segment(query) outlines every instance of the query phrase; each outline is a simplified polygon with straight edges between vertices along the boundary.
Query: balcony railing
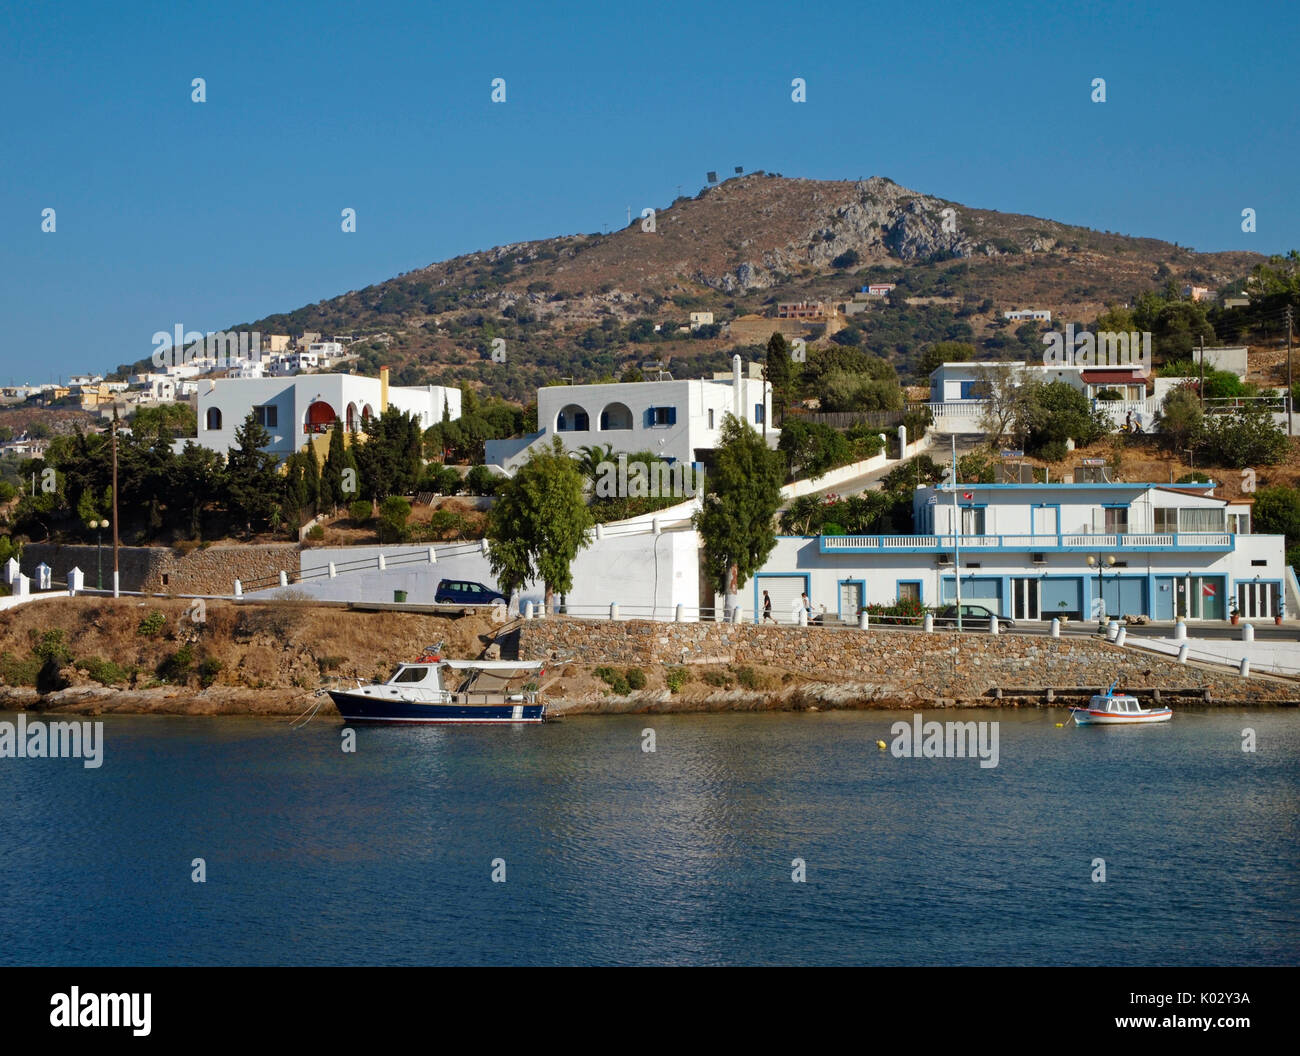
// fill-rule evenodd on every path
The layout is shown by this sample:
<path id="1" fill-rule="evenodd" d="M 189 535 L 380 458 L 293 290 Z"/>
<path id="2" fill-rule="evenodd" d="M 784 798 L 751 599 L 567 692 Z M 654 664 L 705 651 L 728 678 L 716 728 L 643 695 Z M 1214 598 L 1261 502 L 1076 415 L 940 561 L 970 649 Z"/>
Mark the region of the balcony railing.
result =
<path id="1" fill-rule="evenodd" d="M 1230 551 L 1235 549 L 1235 535 L 1225 532 L 1205 533 L 1107 534 L 1029 534 L 933 535 L 866 535 L 820 536 L 818 547 L 820 553 L 919 552 L 948 553 L 960 546 L 961 551 L 1004 552 L 1054 552 Z"/>

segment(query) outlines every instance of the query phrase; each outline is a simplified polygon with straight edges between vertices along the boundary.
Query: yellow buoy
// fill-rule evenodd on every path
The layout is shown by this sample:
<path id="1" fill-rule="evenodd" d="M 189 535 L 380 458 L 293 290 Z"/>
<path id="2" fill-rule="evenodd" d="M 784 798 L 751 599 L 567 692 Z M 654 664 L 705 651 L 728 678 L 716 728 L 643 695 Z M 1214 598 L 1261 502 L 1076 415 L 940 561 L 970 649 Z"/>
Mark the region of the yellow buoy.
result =
<path id="1" fill-rule="evenodd" d="M 1058 728 L 1062 728 L 1065 724 L 1059 722 L 1054 725 Z"/>
<path id="2" fill-rule="evenodd" d="M 877 740 L 876 744 L 879 749 L 884 750 L 886 747 L 886 742 L 882 740 Z"/>

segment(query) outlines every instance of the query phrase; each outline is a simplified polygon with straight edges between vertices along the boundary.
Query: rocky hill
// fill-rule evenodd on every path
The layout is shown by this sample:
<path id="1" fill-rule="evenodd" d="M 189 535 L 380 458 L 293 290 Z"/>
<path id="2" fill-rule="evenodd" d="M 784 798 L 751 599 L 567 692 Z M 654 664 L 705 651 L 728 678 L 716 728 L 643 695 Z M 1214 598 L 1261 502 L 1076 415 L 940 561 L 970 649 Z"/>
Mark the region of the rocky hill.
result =
<path id="1" fill-rule="evenodd" d="M 869 281 L 898 282 L 892 317 L 885 302 L 854 318 L 851 342 L 893 359 L 904 374 L 925 342 L 944 339 L 974 340 L 996 355 L 1004 309 L 1048 308 L 1058 320 L 1089 323 L 1104 306 L 1173 281 L 1218 287 L 1243 277 L 1263 257 L 1245 252 L 1201 253 L 1158 240 L 1123 236 L 1026 216 L 978 209 L 906 189 L 882 176 L 860 182 L 807 180 L 757 173 L 725 181 L 657 210 L 652 223 L 635 215 L 628 227 L 608 234 L 574 235 L 502 246 L 449 260 L 294 311 L 236 325 L 269 333 L 326 332 L 357 336 L 363 372 L 388 362 L 400 383 L 472 381 L 492 392 L 524 401 L 537 385 L 563 376 L 590 381 L 644 361 L 670 358 L 675 376 L 694 376 L 724 365 L 737 341 L 726 324 L 742 316 L 773 316 L 777 301 L 818 300 L 840 304 Z M 677 334 L 691 311 L 712 311 L 719 326 L 688 337 Z M 492 360 L 493 340 L 505 340 L 505 363 Z M 765 328 L 751 319 L 739 344 Z"/>

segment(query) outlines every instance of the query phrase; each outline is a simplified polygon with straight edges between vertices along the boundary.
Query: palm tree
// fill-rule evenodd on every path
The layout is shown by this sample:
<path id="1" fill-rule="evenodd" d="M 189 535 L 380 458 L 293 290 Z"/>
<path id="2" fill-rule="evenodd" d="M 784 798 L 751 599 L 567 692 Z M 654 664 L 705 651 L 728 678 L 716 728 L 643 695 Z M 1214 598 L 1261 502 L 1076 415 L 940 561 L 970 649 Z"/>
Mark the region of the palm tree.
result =
<path id="1" fill-rule="evenodd" d="M 594 483 L 601 470 L 601 464 L 615 462 L 617 457 L 612 444 L 603 445 L 588 445 L 579 449 L 576 455 L 580 470 L 584 477 Z"/>

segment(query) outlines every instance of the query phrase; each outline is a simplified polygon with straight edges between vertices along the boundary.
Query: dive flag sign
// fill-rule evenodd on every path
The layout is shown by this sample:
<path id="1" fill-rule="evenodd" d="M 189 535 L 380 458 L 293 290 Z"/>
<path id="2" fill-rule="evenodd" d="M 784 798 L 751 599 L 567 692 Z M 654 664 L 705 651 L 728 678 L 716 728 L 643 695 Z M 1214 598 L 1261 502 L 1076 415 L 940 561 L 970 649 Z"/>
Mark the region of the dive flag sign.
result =
<path id="1" fill-rule="evenodd" d="M 1203 586 L 1203 595 L 1206 597 L 1216 597 L 1216 589 L 1211 583 L 1205 583 Z"/>

